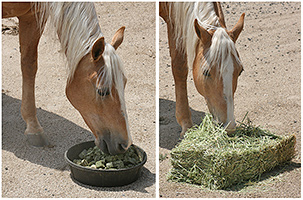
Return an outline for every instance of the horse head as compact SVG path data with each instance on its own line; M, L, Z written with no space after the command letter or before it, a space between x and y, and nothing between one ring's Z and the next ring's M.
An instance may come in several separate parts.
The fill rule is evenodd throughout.
M77 67L73 77L68 83L66 89L66 95L73 106L79 111L86 123L93 133L95 137L95 144L103 151L110 154L116 154L125 152L128 149L132 142L129 130L124 95L124 90L127 80L124 74L122 63L120 59L116 53L116 49L119 47L123 40L124 32L125 27L121 27L114 35L111 44L106 43L103 36L94 43L90 52L82 58Z
M222 27L217 27L212 30L207 30L200 25L197 18L194 23L195 32L199 39L196 49L196 55L193 64L193 73L195 86L200 94L203 95L207 103L209 110L216 119L226 127L227 131L232 131L236 125L234 115L234 94L236 90L238 78L243 70L243 67L240 60L239 55L235 47L235 43L243 28L244 22L244 12L240 18L240 19L231 31L227 31L225 24L221 24Z

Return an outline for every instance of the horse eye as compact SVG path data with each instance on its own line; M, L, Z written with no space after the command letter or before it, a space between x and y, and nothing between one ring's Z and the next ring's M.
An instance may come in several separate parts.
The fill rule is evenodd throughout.
M110 91L109 88L103 88L101 89L97 89L98 94L103 97L106 96L110 95Z
M210 76L209 70L204 70L203 75L207 77L211 77Z

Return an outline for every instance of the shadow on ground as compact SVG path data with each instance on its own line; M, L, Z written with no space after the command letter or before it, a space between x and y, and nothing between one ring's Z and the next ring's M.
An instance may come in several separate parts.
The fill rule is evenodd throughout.
M210 190L210 189L200 185L185 183L186 182L171 181L173 182L181 184L185 184L192 187L204 189L208 191L227 191L238 192L245 191L245 189L252 188L257 188L259 183L262 184L263 181L266 184L272 180L277 179L279 179L279 175L290 172L297 169L301 168L301 163L298 163L291 161L278 166L277 166L270 171L263 173L258 179L252 180L247 180L240 183L224 189L214 190Z
M26 125L21 116L20 110L21 106L21 100L11 97L4 93L2 93L2 150L11 152L20 159L29 161L29 162L46 167L62 171L69 170L69 168L64 159L64 152L74 145L81 142L94 140L93 134L89 131L66 119L54 113L41 109L37 109L37 116L50 142L53 146L52 148L46 147L34 147L29 145L26 141L24 134L26 127ZM135 182L127 186L112 188L104 188L92 187L77 183L79 185L88 188L93 188L96 190L108 190L112 191L133 190L144 193L148 193L145 188L155 184L155 174L151 173L148 169L143 168L141 177ZM6 157L1 157L4 164Z
M175 146L180 140L180 134L182 130L180 126L177 122L175 116L175 111L176 103L173 101L159 98L159 122L159 146L166 149L170 150L175 147ZM202 118L204 118L205 114L206 113L198 111L191 109L190 109L192 116L193 125L194 124L199 124L202 122Z
M26 124L22 119L20 110L21 106L21 100L14 98L2 93L2 149L14 153L16 157L23 159L42 166L56 169L65 170L66 166L64 159L64 152L70 147L80 142L93 140L94 138L92 134L87 130L60 116L54 113L49 112L42 109L37 109L37 116L50 142L54 146L53 148L45 147L33 147L28 144L24 135L24 132L26 128Z
M301 168L301 163L298 163L290 161L290 162L277 166L270 171L263 173L257 180L251 181L244 181L244 182L225 189L223 190L228 191L240 191L248 187L248 186L256 184L263 181L269 180L275 177L277 177L281 174L292 171L296 169Z

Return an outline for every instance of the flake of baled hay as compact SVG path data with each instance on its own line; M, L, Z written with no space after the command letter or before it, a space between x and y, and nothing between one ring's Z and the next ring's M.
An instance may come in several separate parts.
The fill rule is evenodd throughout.
M168 175L168 179L183 182L202 185L211 189L223 189L235 184L241 183L250 180L255 180L259 178L261 174L272 169L276 166L292 159L295 154L295 145L296 139L294 135L286 136L277 136L272 134L268 131L262 130L261 128L252 126L249 120L247 124L241 123L237 130L232 136L228 136L225 130L214 124L210 115L206 115L201 124L189 130L180 144L171 151L171 163L173 167Z

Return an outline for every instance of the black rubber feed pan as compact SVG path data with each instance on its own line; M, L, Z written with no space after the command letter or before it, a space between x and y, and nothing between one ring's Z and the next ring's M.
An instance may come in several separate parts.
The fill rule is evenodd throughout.
M78 181L85 184L93 186L110 187L117 186L121 186L129 184L137 180L141 174L141 170L147 159L147 155L142 149L135 145L132 145L136 148L143 158L142 162L137 165L130 168L111 170L93 169L81 166L74 163L72 161L77 158L81 151L95 146L94 140L93 141L85 142L73 146L65 152L65 158L70 167L72 177Z

